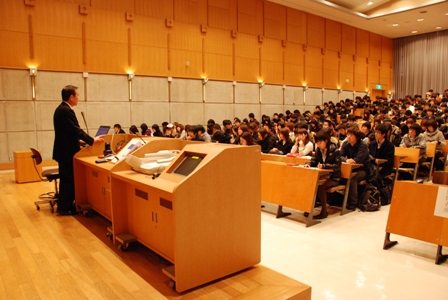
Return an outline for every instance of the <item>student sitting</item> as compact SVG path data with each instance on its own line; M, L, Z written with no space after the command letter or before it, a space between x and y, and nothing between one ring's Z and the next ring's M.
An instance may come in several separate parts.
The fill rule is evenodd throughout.
M426 142L424 137L422 133L421 132L421 128L419 124L415 123L413 123L409 128L409 132L405 135L403 136L402 141L400 145L400 147L409 148L419 148L420 150L419 165L426 161L427 156L426 153ZM409 167L409 165L403 163L403 167Z
M298 128L297 131L297 137L295 141L295 143L291 150L291 153L297 153L301 156L304 156L311 155L314 148L314 144L310 141L310 137L309 134L307 130L302 128Z
M262 149L262 153L269 153L271 149L273 149L274 148L277 141L277 136L271 133L265 128L261 128L258 132L258 143L261 147Z
M317 194L321 202L322 206L321 211L319 215L314 216L315 219L322 219L328 216L326 204L327 204L327 196L326 189L335 186L339 184L339 180L341 175L341 159L340 152L336 145L330 142L330 137L325 131L320 131L315 135L316 150L315 154L310 161L305 164L305 167L316 167L320 169L331 169L333 170L326 182L318 186Z
M370 143L369 148L370 155L374 158L382 159L386 159L387 161L379 165L380 168L379 173L379 182L383 181L383 178L391 174L393 169L395 148L391 141L387 139L388 130L388 126L384 124L379 124L375 129L375 139Z
M285 155L291 151L293 144L289 137L289 130L286 128L282 128L280 131L279 135L280 139L276 144L274 148L270 150L270 153L274 154Z
M442 148L445 147L446 143L445 138L442 132L438 130L438 125L435 119L429 119L426 121L426 125L427 129L424 133L424 138L427 144L430 143L435 143L436 145L436 153L434 159L434 165L436 170L443 170L444 163L439 159L442 155Z
M342 161L351 164L360 164L364 165L356 169L356 174L351 180L350 184L348 201L347 208L354 211L358 202L358 183L361 181L366 179L369 173L370 163L369 150L367 145L362 139L364 135L357 127L352 127L347 130L347 139L342 143L341 148L341 157Z

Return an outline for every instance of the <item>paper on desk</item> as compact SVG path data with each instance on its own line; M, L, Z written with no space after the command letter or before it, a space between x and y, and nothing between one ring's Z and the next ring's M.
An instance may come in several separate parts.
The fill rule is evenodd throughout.
M448 188L439 186L437 196L435 207L434 215L437 216L441 217L448 218Z

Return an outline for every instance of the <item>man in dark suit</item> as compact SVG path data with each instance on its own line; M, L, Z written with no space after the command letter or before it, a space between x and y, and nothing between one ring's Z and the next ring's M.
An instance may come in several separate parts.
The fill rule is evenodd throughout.
M369 146L369 151L370 155L374 158L382 159L386 159L386 162L380 164L379 177L379 182L381 182L384 178L392 173L394 164L394 154L395 148L393 144L387 139L387 135L389 130L388 126L384 124L379 124L375 129L375 140L372 141Z
M103 142L102 137L98 137L92 138L80 128L79 124L74 111L73 107L77 105L79 98L78 88L69 84L61 90L62 102L55 110L53 120L55 132L55 136L53 152L53 159L57 161L59 166L60 184L57 212L62 215L67 215L76 214L76 208L73 203L75 199L74 181L73 160L74 155L80 150L80 146L79 141L81 140L90 145L96 142Z

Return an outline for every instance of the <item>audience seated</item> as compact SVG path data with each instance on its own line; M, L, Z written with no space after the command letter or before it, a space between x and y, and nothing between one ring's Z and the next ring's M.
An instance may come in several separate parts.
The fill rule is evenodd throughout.
M350 183L349 193L348 200L347 209L353 210L356 208L358 201L358 183L361 181L366 179L369 174L370 160L369 154L369 150L367 145L362 139L364 135L359 129L353 127L347 130L347 139L342 143L341 148L341 157L342 161L351 164L361 164L363 165L356 169L356 175L352 179Z
M293 146L293 142L291 140L289 136L289 130L286 128L281 128L279 136L280 138L276 143L273 149L270 150L270 153L275 154L281 155L285 155L290 152Z
M301 156L306 156L311 155L314 149L314 144L311 142L309 132L305 129L301 128L297 128L297 137L295 140L294 146L291 149L290 153L296 154L296 153L300 155Z
M380 163L379 174L379 182L381 182L384 178L392 173L394 162L395 146L387 139L388 127L384 124L379 124L375 129L375 139L370 143L369 148L369 152L372 158L379 159L384 159L387 161L381 164Z
M318 186L317 196L318 196L321 202L321 211L319 215L314 216L315 219L322 219L328 217L327 208L327 196L326 189L338 185L341 174L341 159L340 152L336 145L330 142L330 136L324 131L320 131L315 135L316 150L315 154L305 166L308 167L316 167L320 169L332 169L333 171L324 183Z

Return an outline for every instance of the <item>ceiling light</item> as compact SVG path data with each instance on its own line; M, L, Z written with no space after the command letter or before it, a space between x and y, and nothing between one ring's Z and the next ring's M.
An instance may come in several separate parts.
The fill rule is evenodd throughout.
M422 21L425 20L421 18L416 20L420 22Z
M396 24L391 25L395 27L399 25L400 24L398 24L394 23Z
M373 3L374 2L370 1L366 4L369 6L373 4Z
M410 32L414 34L418 32L416 31L412 31L413 32Z

